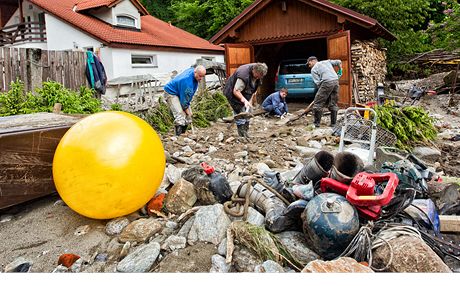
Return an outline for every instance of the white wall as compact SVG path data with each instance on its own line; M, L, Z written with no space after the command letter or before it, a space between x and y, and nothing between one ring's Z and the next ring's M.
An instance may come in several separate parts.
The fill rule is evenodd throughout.
M116 24L117 22L117 18L116 20L117 15L125 15L134 17L136 20L136 28L141 29L140 13L139 12L137 8L128 0L124 0L118 4L114 7L112 9L113 16L112 23Z
M48 50L64 50L81 49L89 47L93 47L95 50L101 46L101 42L93 38L70 25L47 13L45 16Z
M218 54L183 52L147 51L149 50L136 50L114 49L105 47L100 49L101 60L104 65L109 80L117 77L149 74L153 75L164 83L170 80L171 72L175 70L179 73L195 64L196 60L201 58L203 56L214 57L217 62L224 63L224 54ZM131 54L140 55L156 55L157 57L158 67L144 68L133 68L131 64Z

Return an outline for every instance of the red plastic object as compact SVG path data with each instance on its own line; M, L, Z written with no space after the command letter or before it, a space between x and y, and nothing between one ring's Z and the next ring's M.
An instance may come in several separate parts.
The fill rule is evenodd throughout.
M394 173L384 173L370 174L363 172L356 175L353 179L347 192L346 197L348 201L354 205L359 206L384 206L388 204L391 200L393 196L395 190L399 182L398 176ZM387 183L383 192L381 195L374 195L374 190L376 183L379 183L387 181Z
M154 210L155 211L159 212L162 210L166 194L165 193L161 193L150 200L147 205L147 211L149 215L152 215Z
M68 268L69 268L81 257L75 254L67 253L61 255L58 260L58 265L62 265Z
M204 172L208 175L212 174L213 172L214 174L215 168L211 166L210 166L204 162L203 161L200 165L204 170Z
M392 198L399 181L396 174L392 173L368 174L370 173L361 172L355 176L349 186L330 178L322 178L320 186L322 192L332 191L346 197L349 202L356 207L360 217L370 220L377 220L380 216L382 208L390 202ZM376 183L385 182L383 181L388 181L384 191L381 195L374 195L374 191Z

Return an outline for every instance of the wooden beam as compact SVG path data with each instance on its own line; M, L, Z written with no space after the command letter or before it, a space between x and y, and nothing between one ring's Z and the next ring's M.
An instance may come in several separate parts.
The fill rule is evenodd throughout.
M441 232L454 232L459 233L460 231L460 216L443 215L439 215L440 224L440 228Z

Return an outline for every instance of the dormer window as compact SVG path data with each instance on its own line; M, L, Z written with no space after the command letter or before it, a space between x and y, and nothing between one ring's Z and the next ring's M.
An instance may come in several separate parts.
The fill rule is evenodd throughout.
M131 27L135 28L136 26L136 19L132 17L124 15L118 15L117 18L117 25L122 26Z

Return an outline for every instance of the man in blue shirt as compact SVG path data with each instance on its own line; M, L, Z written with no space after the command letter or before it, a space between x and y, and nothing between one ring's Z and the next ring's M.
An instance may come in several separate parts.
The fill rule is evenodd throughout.
M280 117L284 116L288 111L288 108L285 99L289 91L285 88L283 88L279 90L281 91L275 92L270 95L264 100L262 104L262 108L270 114Z
M317 86L318 90L314 99L313 111L314 115L314 125L317 129L320 125L322 114L322 109L326 104L331 114L331 121L330 126L334 127L337 119L337 115L339 108L337 104L338 100L339 82L339 78L342 74L342 64L341 60L328 60L318 61L316 57L312 56L307 59L307 63L311 69L311 73L313 80ZM337 74L334 69L336 65L339 69Z
M175 133L178 136L185 132L190 124L192 123L192 112L190 108L190 104L195 93L198 87L198 83L206 76L206 70L203 66L199 65L195 68L192 67L187 69L175 77L164 86L164 97L169 106L174 117Z

